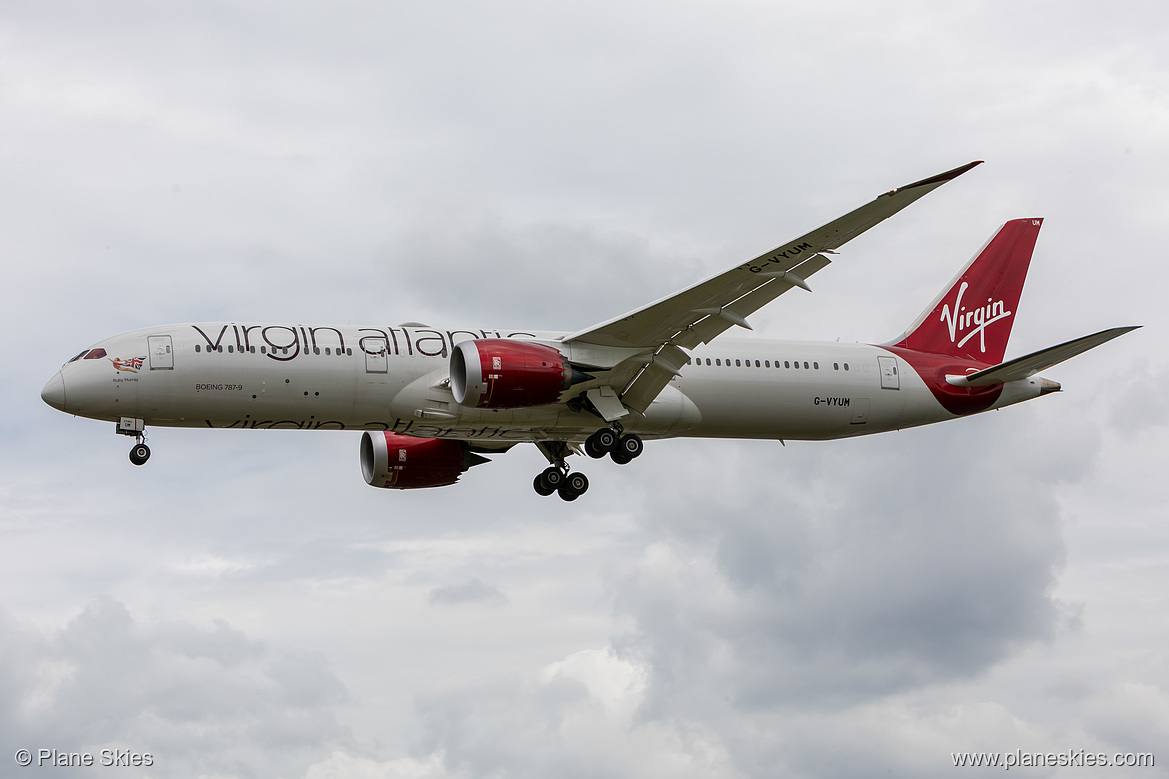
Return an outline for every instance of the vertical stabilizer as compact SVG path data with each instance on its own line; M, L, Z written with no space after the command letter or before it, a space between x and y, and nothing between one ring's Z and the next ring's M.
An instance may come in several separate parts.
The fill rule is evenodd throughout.
M1007 221L947 288L922 314L900 339L890 345L930 353L956 357L994 364L1002 362L1029 265L1042 221L1039 217Z

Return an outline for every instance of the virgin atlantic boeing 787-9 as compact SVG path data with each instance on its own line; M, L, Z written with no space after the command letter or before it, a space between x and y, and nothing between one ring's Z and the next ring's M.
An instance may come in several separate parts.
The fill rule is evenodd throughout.
M929 424L1003 407L1059 390L1061 385L1036 374L1135 328L1112 328L1004 362L1005 350L1042 219L1014 219L1004 224L902 336L881 345L729 338L721 335L732 326L751 329L746 318L790 289L809 290L808 277L829 265L834 250L979 163L975 162L892 191L806 235L668 297L578 332L439 328L416 324L359 327L227 322L169 325L142 329L102 340L67 362L41 391L45 403L67 413L116 423L116 432L136 437L129 459L139 466L151 455L143 437L147 426L266 429L361 430L360 467L368 485L405 489L452 485L466 469L523 441L535 444L551 464L533 480L536 492L575 501L589 486L585 475L571 470L565 458L577 452L626 464L642 453L644 441L684 436L802 440L836 439Z

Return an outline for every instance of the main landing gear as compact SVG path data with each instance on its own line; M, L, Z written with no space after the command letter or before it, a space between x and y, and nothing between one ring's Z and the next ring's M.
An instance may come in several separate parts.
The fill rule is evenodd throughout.
M613 461L621 465L627 464L640 455L644 449L644 444L641 438L634 434L628 434L622 435L620 428L602 428L591 435L585 442L585 451L592 458L599 459L608 454Z
M564 459L570 452L565 442L539 442L538 446L552 464L534 478L533 487L539 495L548 496L555 492L565 501L574 501L588 489L589 481L583 473L571 472ZM584 447L587 454L594 459L599 459L607 455L615 462L622 465L631 461L644 451L643 439L634 434L623 435L620 426L599 429L586 439Z
M146 463L150 457L150 448L145 444L146 439L144 421L140 419L128 418L121 418L117 424L116 430L117 434L133 436L137 443L130 449L129 458L134 465L140 466Z
M552 465L536 476L533 485L536 492L544 497L556 492L565 501L574 501L588 489L589 481L584 474L577 472L569 472L566 464L562 465Z

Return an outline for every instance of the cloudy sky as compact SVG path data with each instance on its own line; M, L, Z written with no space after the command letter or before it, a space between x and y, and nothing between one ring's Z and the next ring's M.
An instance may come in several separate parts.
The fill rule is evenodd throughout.
M1165 775L1169 751L1169 547L1163 468L1169 437L1163 255L1169 243L1169 7L1162 3L935 3L423 3L13 2L0 10L0 341L7 370L0 454L0 765L14 777L17 748L151 753L150 769L91 769L95 776L376 778L435 777L936 777L953 769L952 751L1154 752L1158 766L1132 775ZM889 189L979 158L988 162L847 246L809 295L787 295L752 320L760 336L879 342L897 334L1004 220L1046 217L1009 352L1013 356L1107 327L1142 323L1146 328L1048 372L1066 392L978 418L853 441L818 443L675 441L653 443L634 465L590 464L591 491L575 504L537 497L529 484L544 460L529 446L467 473L456 487L410 492L373 491L360 479L357 433L151 430L152 462L135 469L110 424L68 417L40 403L39 390L61 363L101 337L153 324L216 319L393 325L401 321L577 329L613 316L787 241ZM1071 767L1024 770L1024 776L1121 775Z

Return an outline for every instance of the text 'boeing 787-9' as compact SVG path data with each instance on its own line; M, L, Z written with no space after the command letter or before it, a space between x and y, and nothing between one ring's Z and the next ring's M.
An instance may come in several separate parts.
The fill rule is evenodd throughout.
M118 433L136 437L129 459L139 466L150 457L143 435L147 426L362 431L359 462L368 485L404 489L452 485L466 469L521 442L535 443L551 465L534 478L536 492L574 501L589 487L585 475L571 470L565 459L574 452L627 464L643 451L643 440L684 436L803 440L835 439L918 426L1003 407L1059 390L1060 385L1036 374L1135 328L1112 328L1004 362L1005 349L1042 219L1013 219L1001 228L900 338L878 345L721 338L730 327L750 328L747 317L792 288L809 289L807 278L829 265L834 250L979 163L975 162L895 190L793 241L656 302L578 332L440 328L418 325L351 327L226 322L171 325L138 330L100 341L66 363L41 392L45 403L70 414L115 422Z

